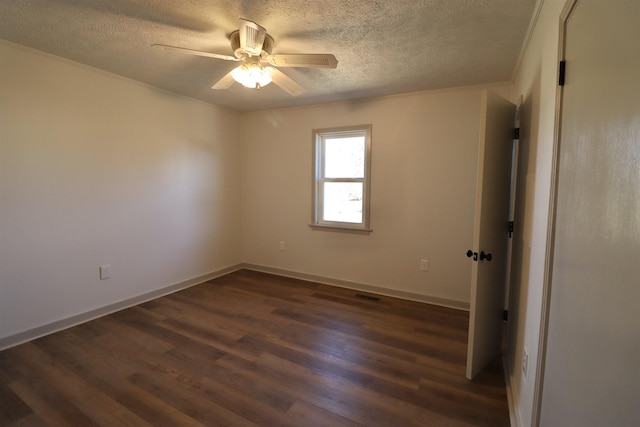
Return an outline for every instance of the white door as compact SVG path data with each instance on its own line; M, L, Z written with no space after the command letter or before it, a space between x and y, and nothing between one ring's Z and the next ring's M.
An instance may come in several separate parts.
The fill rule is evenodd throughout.
M475 220L473 246L470 255L472 266L470 310L466 377L472 379L500 352L502 341L502 329L507 263L508 226L514 115L515 107L512 103L490 92L483 91L476 197Z
M563 87L558 159L553 251L540 426L599 426L640 427L640 253L640 23L640 0L579 0L566 21L564 49L566 75Z

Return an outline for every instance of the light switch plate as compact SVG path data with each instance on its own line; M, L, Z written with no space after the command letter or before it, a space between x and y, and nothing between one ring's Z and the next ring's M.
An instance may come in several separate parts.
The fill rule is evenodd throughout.
M111 278L111 265L103 265L99 267L100 279L101 280L105 280Z

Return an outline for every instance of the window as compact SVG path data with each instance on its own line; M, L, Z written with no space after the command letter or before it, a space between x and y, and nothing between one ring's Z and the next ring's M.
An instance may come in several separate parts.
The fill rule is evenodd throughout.
M371 143L371 124L353 127L313 130L314 166L313 185L314 203L312 227L353 230L369 232L370 159Z

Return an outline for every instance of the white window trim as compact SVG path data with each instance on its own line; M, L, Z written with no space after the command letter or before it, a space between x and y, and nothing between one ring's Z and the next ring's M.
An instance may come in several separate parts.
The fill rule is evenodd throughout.
M312 134L313 160L312 165L312 221L310 225L312 229L367 234L371 232L370 225L371 149L371 143L372 125L365 125L318 129L313 129ZM346 137L356 135L364 134L365 138L364 178L327 178L323 177L324 165L324 152L322 143L326 137ZM322 188L324 182L363 182L363 221L359 223L325 221L320 218L323 206Z

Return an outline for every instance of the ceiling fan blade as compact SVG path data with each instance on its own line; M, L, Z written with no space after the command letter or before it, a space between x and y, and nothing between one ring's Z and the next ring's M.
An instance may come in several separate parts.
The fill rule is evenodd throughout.
M180 47L158 44L153 44L152 47L155 48L162 49L166 51L177 52L185 54L200 56L208 57L230 61L239 61L241 60L233 56L219 54L190 49Z
M335 56L331 54L277 54L275 55L270 55L267 60L271 65L279 67L299 67L336 68L338 63L338 62Z
M228 89L235 81L231 73L233 72L229 72L219 80L212 86L212 89L217 90Z
M280 71L272 67L266 67L270 74L273 82L291 95L293 96L297 96L303 93L306 90L292 79Z
M265 28L251 21L247 20L241 18L239 31L240 37L240 48L246 53L252 56L259 56L261 53L264 41L267 33Z

